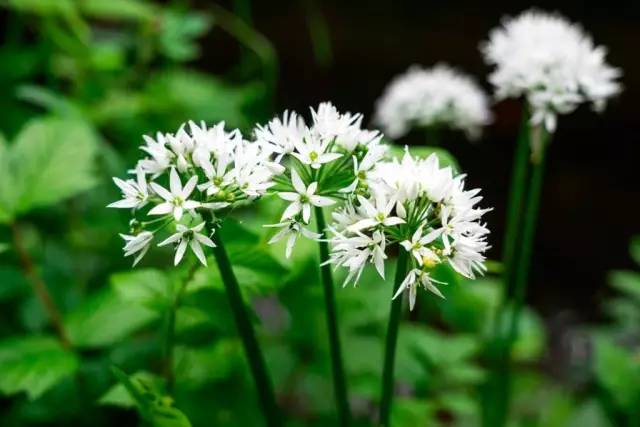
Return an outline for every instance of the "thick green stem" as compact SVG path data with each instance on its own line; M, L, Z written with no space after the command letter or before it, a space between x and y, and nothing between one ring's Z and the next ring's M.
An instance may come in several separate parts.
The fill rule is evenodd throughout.
M319 243L321 280L323 285L327 325L329 336L331 363L333 375L333 379L334 391L340 426L349 426L351 419L351 414L348 399L346 380L342 358L340 338L337 320L336 305L334 291L334 285L330 265L326 264L329 259L329 250L327 241L324 239L326 226L323 211L321 207L315 207L315 213L318 232L323 236Z
M213 250L214 254L226 291L229 302L235 321L255 383L260 405L265 417L268 427L282 426L281 415L276 403L275 395L271 381L267 373L265 362L253 328L247 308L243 300L237 279L234 273L218 229L211 237L216 246Z
M394 392L394 374L395 356L399 325L400 321L402 304L402 298L398 298L392 300L386 338L381 397L380 410L380 425L385 427L390 425L390 416L392 400ZM406 250L400 249L400 253L397 261L393 292L394 296L406 275L408 256Z
M549 139L549 135L541 124L531 128L531 141L538 146L538 150L532 158L532 171L529 184L527 201L524 213L521 242L517 263L517 269L514 273L514 307L508 331L508 347L512 345L518 334L517 330L519 318L524 302L529 273L537 220L543 183L546 155L546 146Z
M530 128L530 139L533 150L531 158L532 168L526 193L526 197L518 243L519 246L515 252L511 274L506 278L513 291L511 309L506 330L506 336L499 337L497 344L497 356L493 362L492 387L495 392L493 396L494 402L485 402L494 409L484 417L484 426L499 427L506 425L510 405L511 371L511 351L518 334L519 319L523 308L532 253L544 174L546 146L550 137L541 124Z

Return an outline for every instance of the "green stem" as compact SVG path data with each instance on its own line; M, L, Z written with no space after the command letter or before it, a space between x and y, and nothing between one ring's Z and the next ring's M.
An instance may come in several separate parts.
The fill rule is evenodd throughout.
M514 273L514 308L509 327L508 342L509 347L517 337L518 320L523 307L529 273L537 220L543 183L546 154L546 146L550 136L541 124L531 128L531 141L540 148L532 157L532 171L529 184L527 201L524 213L520 252L517 261L517 269Z
M382 385L382 390L380 408L380 425L385 427L390 425L390 416L392 400L394 392L394 372L395 356L398 333L402 304L402 298L398 298L392 300L386 338ZM394 296L406 275L408 255L405 250L401 249L397 261L393 292Z
M247 308L243 300L238 282L233 270L218 228L211 238L216 246L213 251L226 291L234 318L255 383L260 405L266 420L267 426L273 427L282 425L281 415L277 406L272 384L267 372L264 358L256 337Z
M327 326L329 334L330 351L334 391L340 426L348 426L351 420L351 416L347 392L346 379L341 352L341 346L338 326L337 322L336 305L334 291L334 285L330 265L326 264L329 259L329 251L328 244L325 238L326 225L322 207L315 207L315 213L318 233L322 234L322 240L319 241L320 262L321 264L320 270L324 294Z
M166 328L165 333L164 356L164 375L166 380L168 393L171 393L173 389L175 378L173 368L175 341L175 328L177 312L181 305L184 294L188 285L191 281L199 265L198 263L195 263L189 270L186 277L181 283L179 288L173 299L172 303L168 308Z

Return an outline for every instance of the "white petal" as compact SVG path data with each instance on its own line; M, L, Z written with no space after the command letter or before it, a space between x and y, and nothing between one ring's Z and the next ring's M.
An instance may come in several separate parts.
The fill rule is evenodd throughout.
M180 262L183 257L186 250L188 244L187 240L182 240L178 246L177 245L174 261L174 265L176 265Z
M173 243L181 239L182 237L182 233L175 233L163 241L158 244L158 246L164 246L168 244Z
M124 199L112 203L106 206L109 208L133 208L137 206L138 205L138 201L134 199Z
M170 172L170 189L172 194L176 196L182 195L181 194L182 190L182 186L179 175L175 168L172 168Z
M292 203L284 210L281 220L282 218L282 220L286 219L291 218L299 213L302 208L301 204L297 201Z
M284 200L291 201L296 201L300 199L300 195L298 193L288 192L280 192L279 191L278 196Z
M205 266L207 266L207 261L201 246L200 247L199 241L194 239L189 242L189 245L194 253L201 263Z
M309 223L311 212L311 205L308 203L306 203L302 205L302 213L303 219L305 223Z
M336 202L332 199L327 197L314 195L309 197L312 205L322 207L332 205Z
M154 182L153 181L150 185L153 190L157 194L162 198L167 201L169 201L173 200L174 196L168 191L165 188Z
M173 209L173 205L167 202L165 202L156 206L148 212L148 215L165 215L171 213Z
M180 221L183 215L183 207L179 206L175 206L173 210L173 215L176 221Z
M386 226L392 226L404 223L406 222L402 219L398 217L389 217L384 220L383 223Z
M195 236L194 236L197 241L201 243L212 248L216 247L216 246L210 238L204 235L200 234L195 234Z
M304 183L294 168L291 171L291 176L292 184L297 193L304 194L305 194L306 190Z
M198 179L197 175L193 175L186 184L182 191L182 197L183 199L187 199L193 191L197 183Z

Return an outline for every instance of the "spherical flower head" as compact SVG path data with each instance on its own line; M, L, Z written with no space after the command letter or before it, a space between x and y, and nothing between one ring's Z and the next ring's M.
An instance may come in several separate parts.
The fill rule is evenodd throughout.
M475 139L480 135L482 127L492 121L488 97L473 79L444 64L440 64L430 69L414 66L392 80L376 104L375 120L391 138L399 138L415 127L441 127L464 131L470 138Z
M369 197L357 196L333 214L330 263L349 269L345 283L356 283L367 263L373 263L380 274L384 278L385 249L395 243L399 244L399 250L407 252L410 265L409 272L402 282L396 297L406 290L410 297L410 307L413 308L417 288L421 287L442 296L436 285L442 283L432 277L431 272L438 264L446 262L461 275L470 278L485 271L484 254L489 247L486 241L489 231L481 221L482 216L490 209L478 209L477 204L482 200L477 189L467 190L465 186L464 175L455 175L450 167L440 167L438 158L434 153L426 159L414 158L407 151L402 159L382 163L372 175Z
M293 246L299 234L316 239L321 236L307 230L315 209L334 205L357 194L366 192L369 185L369 176L386 153L387 147L381 143L382 135L377 131L362 129L362 114L342 113L330 103L326 102L311 110L311 120L308 124L297 113L286 111L281 118L276 117L264 126L258 126L254 132L256 143L272 147L272 151L276 153L275 160L281 164L285 171L274 180L278 183L272 191L289 203L283 212L279 224L267 225L280 228L270 243L287 238L286 257L291 255Z
M174 230L173 234L161 242L159 246L173 244L176 250L175 263L180 263L188 246L201 263L206 265L206 256L202 246L214 246L208 235L214 232L217 222L215 212L222 209L230 209L238 205L248 203L263 195L275 184L273 178L284 171L283 167L273 161L275 153L271 144L246 141L238 130L226 131L223 122L210 127L203 123L190 122L183 125L174 133L158 133L155 138L144 136L145 145L140 148L146 154L131 172L137 178L124 180L115 178L115 182L122 192L122 200L112 203L108 207L133 209L132 235L121 235L125 240L125 256L136 254L135 263L146 253L156 234Z
M590 36L578 25L570 22L561 16L529 9L515 18L505 18L501 26L491 31L489 40L480 45L486 62L496 67L488 79L494 86L497 99L525 96L532 109L532 121L535 125L543 122L548 131L553 132L556 126L556 115L570 113L581 103L590 102L598 112L603 109L608 99L622 91L618 80L622 71L605 63L606 47L595 46Z

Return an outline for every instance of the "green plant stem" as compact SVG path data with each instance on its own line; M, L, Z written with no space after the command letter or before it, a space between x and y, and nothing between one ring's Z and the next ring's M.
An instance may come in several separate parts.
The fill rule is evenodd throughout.
M234 318L255 383L260 405L268 427L282 426L281 415L276 403L275 395L271 381L268 375L263 355L257 340L253 326L250 319L248 311L242 296L238 282L233 270L218 228L211 238L216 246L213 251L223 282Z
M349 426L351 419L351 414L348 399L346 380L342 358L341 347L339 332L337 321L336 305L334 291L334 285L331 270L331 266L325 263L329 260L329 252L328 243L325 239L325 235L326 225L322 207L315 207L315 213L318 233L322 235L322 240L319 241L320 265L321 280L323 285L327 326L329 335L329 339L334 391L340 426Z
M532 172L530 178L526 206L524 213L521 242L521 246L516 265L517 269L514 273L514 307L508 331L508 348L512 345L518 334L519 317L523 306L528 280L536 228L544 177L546 154L546 146L549 139L549 135L542 125L531 127L531 141L539 147L539 151L534 151L532 158Z
M12 231L12 236L15 249L19 257L22 268L32 287L33 292L40 301L48 316L61 342L65 348L71 348L71 343L64 327L61 314L44 281L38 273L34 262L25 246L20 229L17 223L13 222L10 226Z
M496 394L496 401L493 405L495 412L489 415L484 424L485 426L498 427L506 425L510 404L511 378L511 352L518 335L518 328L523 307L529 273L537 220L543 183L546 154L546 146L550 136L541 125L530 127L530 138L532 149L531 163L532 169L526 191L526 196L519 242L519 248L516 252L512 276L508 278L513 287L513 302L505 337L498 340L498 356L495 362L493 377Z
M165 334L164 357L164 374L167 386L167 391L171 394L175 381L175 377L173 369L174 359L176 318L178 310L182 303L182 299L186 291L187 286L191 282L199 264L195 262L188 272L186 277L181 281L180 286L174 296L171 304L168 308L167 319Z
M382 386L379 421L381 426L389 426L392 400L394 392L394 371L396 347L402 306L402 298L397 298L392 300L390 313L386 337L385 352L383 369ZM394 296L406 275L408 254L405 250L401 249L397 261L393 292Z

